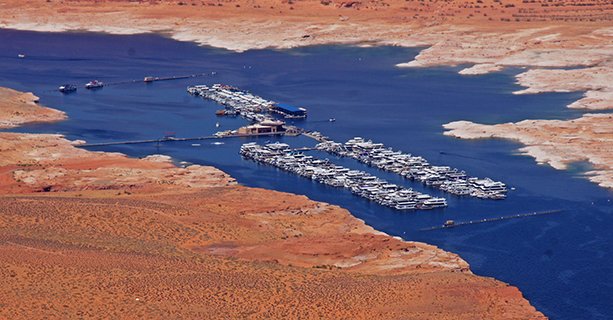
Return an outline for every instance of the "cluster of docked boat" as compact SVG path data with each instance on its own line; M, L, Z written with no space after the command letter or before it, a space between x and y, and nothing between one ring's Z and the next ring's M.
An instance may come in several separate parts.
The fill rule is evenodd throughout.
M447 206L446 199L438 198L393 184L362 171L350 169L336 165L327 160L318 159L290 149L289 145L281 143L273 143L262 146L255 143L248 143L241 146L240 152L242 156L260 163L271 165L330 186L349 189L355 194L385 206L400 210L429 209Z
M77 86L73 84L63 84L58 87L58 91L65 93L75 92L77 90ZM97 80L93 80L87 83L83 86L87 89L93 89L102 88L104 85L104 83L100 81Z
M318 144L315 148L334 154L355 159L370 166L398 174L406 178L420 182L458 196L471 196L484 199L502 199L506 198L507 189L504 183L487 178L482 179L468 176L464 171L447 166L438 166L432 165L422 157L404 153L387 148L382 144L356 137L343 144L332 141L326 141Z
M251 121L259 122L267 120L269 117L264 113L269 111L274 102L241 90L232 86L220 84L215 84L211 86L201 85L191 86L187 88L188 93L208 99L212 100L224 106L225 110L220 110L215 114L222 115L239 115Z

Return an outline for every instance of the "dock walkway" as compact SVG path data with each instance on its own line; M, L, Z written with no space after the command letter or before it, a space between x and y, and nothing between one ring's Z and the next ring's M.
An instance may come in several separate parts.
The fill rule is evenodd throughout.
M270 136L281 135L284 133L261 133L259 134L237 134L218 136L214 135L210 136L192 137L181 138L169 137L154 139L133 140L127 141L116 141L96 143L86 143L77 146L79 147L92 147L107 146L118 145L141 144L151 143L174 142L190 141L203 140L218 139L229 138L250 137L261 136Z
M507 220L536 216L551 214L556 213L563 211L564 210L551 210L534 212L512 215L492 218L488 218L477 220L473 220L461 222L456 222L452 224L448 225L444 225L436 226L429 228L420 229L420 231L432 231L436 230L452 228L469 225L493 222Z
M104 85L107 86L119 85L123 84L138 83L150 83L154 82L163 81L175 80L192 78L203 77L208 75L211 73L200 73L198 74L182 75L162 77L154 77L147 81L142 80L144 79L132 80L121 81L113 82L105 82Z
M213 76L217 74L216 72L208 72L206 73L201 73L184 75L180 75L161 77L148 77L139 79L129 80L125 80L109 82L102 82L104 83L103 87L113 86L120 85L142 83L146 83L144 84L162 81L178 80L183 79L196 78L208 76ZM51 89L50 90L46 90L43 92L57 92L59 89ZM92 88L95 89L102 89L100 88ZM72 93L70 92L64 92L67 93Z

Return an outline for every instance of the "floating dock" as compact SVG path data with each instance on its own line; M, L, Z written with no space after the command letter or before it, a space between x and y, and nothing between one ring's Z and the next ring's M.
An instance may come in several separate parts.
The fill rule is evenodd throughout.
M161 81L167 81L185 79L202 77L216 74L214 71L209 73L201 73L197 74L179 75L174 76L158 77L148 76L141 80L131 80L112 82L108 82L104 84L106 86L126 84L135 83L149 83Z
M279 104L273 104L273 106L269 109L273 112L275 112L285 117L285 118L294 119L302 119L306 118L306 114L307 110L305 108L292 106L291 105L278 103Z
M218 135L195 137L178 138L174 137L167 137L156 139L146 139L140 140L120 141L109 142L93 143L88 143L77 145L79 147L90 147L109 146L118 145L141 144L153 143L174 142L205 140L215 139L230 138L250 137L265 136L274 136L283 135L283 133L275 132L277 133L242 134L236 134Z
M447 223L439 226L435 226L430 228L421 229L420 231L432 231L436 230L453 228L458 227L486 223L495 222L514 219L544 215L552 214L564 211L559 209L557 210L553 210L533 212L499 217L491 218L486 218L478 220L473 220L461 222L457 222Z
M212 72L208 73L200 73L196 74L180 75L161 77L147 76L142 79L144 80L129 80L110 82L95 81L101 85L87 88L88 89L101 89L104 87L118 85L140 83L151 83L161 81L167 81L185 79L202 77L210 75L215 75L217 72ZM49 92L58 91L65 93L68 93L68 91L64 91L60 88L53 90L49 90ZM70 84L71 85L76 87L76 85ZM72 92L77 91L73 90Z
M217 110L216 115L238 115L252 121L260 122L270 120L269 113L277 113L288 119L306 118L308 111L304 108L296 107L284 104L279 104L235 87L229 85L219 84L215 84L211 86L201 85L191 86L187 88L187 93L214 101L219 104L224 106L227 110Z
M270 165L278 168L330 186L347 189L356 195L397 210L424 210L447 206L446 199L438 198L409 189L398 186L359 170L353 170L333 164L329 161L315 158L290 149L289 145L281 143L274 143L263 146L253 143L248 143L241 146L240 154L246 158L264 164Z
M393 150L381 143L377 143L358 137L349 140L343 144L329 140L319 135L316 140L323 141L317 145L317 149L336 155L355 159L367 165L386 171L394 173L411 180L418 181L424 184L458 196L470 196L485 199L502 199L506 198L507 189L504 183L487 178L471 177L461 170L447 166L436 166L429 163L425 158Z

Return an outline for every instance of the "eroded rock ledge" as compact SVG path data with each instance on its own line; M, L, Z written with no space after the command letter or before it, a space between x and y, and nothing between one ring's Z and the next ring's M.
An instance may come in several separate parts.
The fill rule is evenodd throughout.
M423 243L408 242L377 232L339 207L312 201L305 197L237 185L232 178L215 168L200 166L177 168L164 155L133 159L114 153L91 152L74 147L71 142L58 135L0 133L0 293L3 297L0 316L12 319L46 316L54 318L89 317L118 318L218 317L243 318L367 318L389 319L408 318L431 319L540 319L545 318L529 304L517 289L496 280L473 275L460 257Z
M584 98L568 106L576 109L613 109L613 83L604 80L613 78L612 54L613 50L613 3L597 0L557 3L554 9L546 2L520 2L509 0L498 1L486 0L476 3L453 1L418 2L401 0L348 2L307 0L303 1L217 1L151 1L147 2L119 1L25 1L11 0L0 3L0 27L25 30L48 31L84 30L117 34L131 34L155 32L165 34L175 39L239 51L267 48L288 48L311 45L332 44L393 45L410 47L427 46L414 60L399 64L398 67L419 67L468 64L472 65L459 72L464 75L484 74L508 67L526 67L531 69L518 77L519 84L529 87L519 93L570 91L587 91Z
M50 122L63 120L67 117L64 112L38 105L38 97L30 93L26 93L6 88L0 87L0 129L4 129L13 128L24 124L38 122Z
M499 138L516 140L527 146L521 148L520 151L535 158L538 163L546 163L557 169L566 169L568 164L575 162L588 161L595 168L587 174L590 180L606 188L613 188L613 114L586 114L580 118L571 120L525 120L520 122L491 125L480 124L467 121L458 121L445 124L444 128L448 130L443 134L464 139Z

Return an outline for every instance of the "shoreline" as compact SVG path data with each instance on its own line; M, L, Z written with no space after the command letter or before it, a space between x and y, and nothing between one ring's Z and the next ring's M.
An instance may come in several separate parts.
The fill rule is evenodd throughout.
M430 66L470 64L459 73L468 76L498 71L508 67L521 66L529 68L517 76L517 82L527 88L516 94L564 91L586 91L585 97L568 106L590 110L604 110L613 108L611 84L600 80L613 77L611 61L613 30L606 20L594 23L561 23L543 22L528 25L497 23L485 28L475 26L480 20L470 23L433 20L432 16L418 21L397 15L385 17L390 11L383 8L377 10L334 8L325 9L321 19L309 17L309 10L321 9L319 3L296 3L294 9L289 9L290 4L283 4L283 14L273 14L277 21L269 22L263 19L268 13L253 13L245 9L236 15L225 3L222 9L213 8L209 12L203 13L188 6L169 5L145 7L135 4L130 5L102 2L93 7L78 1L69 5L39 3L40 8L10 0L4 7L5 17L0 12L0 26L17 26L28 30L47 27L62 28L67 27L82 31L105 32L113 34L129 34L136 31L155 32L176 40L193 42L238 51L261 48L279 48L284 49L307 45L330 44L365 44L427 47L412 61L401 63L398 67L426 67ZM217 246L205 248L206 252L224 255L248 254L224 243ZM289 263L294 267L298 262L273 256L272 261ZM601 70L600 79L587 77L593 68ZM253 248L250 254L263 255L269 247ZM133 28L117 28L124 23L126 18L133 22ZM590 85L575 82L578 75L586 78ZM512 316L514 312L497 313L503 318ZM117 12L125 14L122 18L112 16ZM529 318L545 318L540 313ZM577 71L566 72L565 68L576 68ZM321 268L335 268L325 263ZM521 25L520 30L512 30L516 25ZM246 12L247 19L238 19ZM304 16L297 15L291 12L303 12ZM298 234L291 231L288 238ZM552 136L540 138L552 140ZM240 2L241 8L245 7L244 2ZM282 245L276 248L289 249Z
M293 286L320 287L322 282L339 284L348 291L341 293L335 285L328 291L350 297L340 309L324 295L311 296L330 312L346 317L347 307L363 314L386 318L410 315L422 318L458 317L469 319L480 317L503 319L510 315L520 318L545 319L521 294L518 289L495 279L472 274L467 263L457 255L427 244L402 240L377 231L338 206L313 201L303 196L238 185L231 177L215 168L195 165L184 168L176 167L169 157L157 155L136 159L117 153L95 152L79 149L60 135L0 132L0 204L0 230L0 254L6 257L11 274L1 278L2 287L21 294L14 296L8 292L1 314L13 318L46 310L48 315L59 302L72 312L80 312L81 294L57 302L57 278L74 288L90 288L84 296L109 301L120 307L130 306L135 298L109 274L146 274L149 269L158 271L148 276L175 279L168 283L161 280L159 284L167 289L166 297L181 297L184 293L174 275L177 268L186 274L203 273L212 268L225 276L211 282L190 281L190 287L204 285L203 292L208 292L212 286L235 286L225 278L238 271L273 286L280 280ZM150 306L177 315L173 308L156 302L155 290L145 282L131 284L139 289L139 297ZM260 291L239 296L244 301L240 309L251 308L271 298ZM108 296L96 289L101 283L115 288L118 295ZM102 310L105 304L89 304L97 313L112 316L127 315ZM52 294L32 299L23 296L31 293L31 287ZM229 305L222 301L207 311L228 312ZM45 280L34 280L37 274L32 268L45 270ZM361 300L365 289L370 293L370 303ZM181 312L197 315L198 309L183 308ZM140 316L158 317L150 311L141 310ZM28 304L28 313L18 312L23 303ZM389 289L394 287L394 299L389 299ZM447 303L460 297L464 303ZM27 289L18 287L26 282L31 284ZM299 308L300 314L312 312ZM93 260L97 271L90 270ZM267 279L267 273L277 274ZM170 266L172 273L163 270Z
M39 98L30 92L21 92L14 90L0 87L0 129L9 129L18 127L25 124L30 124L40 122L55 122L67 119L65 112L45 107L39 106L38 103Z
M588 112L613 110L613 82L608 80L613 78L613 5L592 8L602 13L594 22L579 21L582 14L588 15L592 9L566 7L565 15L572 18L567 21L559 21L556 11L535 7L529 3L521 4L535 13L542 9L540 21L512 21L511 18L528 9L518 6L510 8L483 7L473 8L453 7L455 1L441 10L454 14L440 17L427 9L416 9L419 17L411 15L411 6L404 1L391 0L387 6L367 1L346 8L344 3L331 2L327 5L314 1L287 3L270 0L261 4L237 0L234 7L215 1L203 6L161 2L146 4L101 1L94 5L81 1L64 4L42 2L27 4L14 0L0 6L0 26L25 30L74 30L100 32L113 34L157 33L179 41L186 41L239 52L251 49L277 48L282 49L321 44L386 45L409 47L425 47L413 60L397 64L398 68L469 65L458 73L468 77L499 71L509 67L523 67L527 69L515 77L518 84L525 87L512 94L535 94L549 92L583 92L583 96L566 107ZM524 150L539 161L544 157L556 157L555 153L542 154L544 150L534 151L534 147L528 146ZM589 179L603 185L610 185L613 178L597 173ZM132 22L129 28L116 27L124 24L126 18ZM551 135L540 141L554 141L556 137Z
M594 169L585 172L585 176L591 181L606 189L613 189L613 155L607 147L613 145L613 114L609 113L585 114L579 118L564 120L524 120L519 122L488 125L465 121L455 121L442 125L445 130L444 135L464 139L486 139L495 138L515 140L525 146L518 149L522 154L533 157L538 164L547 164L558 170L566 170L570 164L586 161L592 165Z
M593 112L602 111L606 112L613 109L613 82L607 80L613 77L613 57L609 57L609 53L603 54L602 49L597 49L593 56L587 56L588 62L586 67L567 69L562 69L517 65L524 66L527 70L515 75L516 83L526 88L512 92L515 94L536 94L550 92L569 92L584 91L583 97L566 106L573 109L580 109ZM537 163L546 163L559 170L566 170L566 165L574 161L567 159L587 160L597 168L585 173L586 177L591 181L605 188L613 188L613 176L610 163L603 164L603 160L591 161L590 158L604 159L602 156L589 155L582 157L569 157L565 160L556 160L565 157L553 148L540 148L529 142L537 138L533 136L528 136L525 132L520 139L513 134L491 134L499 138L516 140L525 145L519 151L534 158ZM464 60L431 62L436 58L438 50L435 45L422 50L411 62L398 64L397 67L424 67L440 65L455 65L462 64ZM460 70L459 74L466 76L475 76L503 70L514 65L507 65L486 62L475 64ZM546 143L555 144L556 135L546 137L541 134L538 138L540 144ZM463 128L457 127L453 132L447 131L443 134L461 138L465 137L459 133ZM568 59L559 52L553 52L554 63L557 59ZM581 150L580 144L574 149L565 148L566 152L573 154ZM346 43L340 44L361 46L359 42ZM610 141L606 140L601 142L593 142L605 145ZM565 62L572 62L579 58L574 57ZM476 124L472 123L463 129L471 130L470 126ZM611 28L611 41L613 41L613 28ZM288 49L294 46L285 47L281 46L277 48ZM458 121L443 125L444 128ZM567 120L571 123L580 118ZM579 139L591 139L588 137L579 137ZM479 138L489 138L485 134ZM98 30L105 34L114 34ZM405 46L397 43L391 45ZM164 35L173 38L169 33ZM186 38L182 41L193 41ZM613 53L613 43L610 46ZM230 46L224 49L232 50ZM147 31L152 34L156 31ZM537 31L531 30L529 34ZM329 41L321 44L329 44ZM606 58L612 59L601 61ZM83 30L79 32L89 32ZM128 32L124 34L134 34Z

